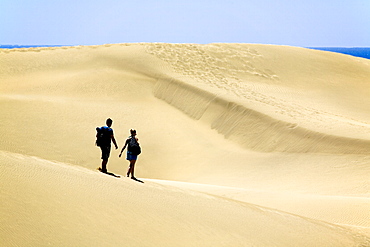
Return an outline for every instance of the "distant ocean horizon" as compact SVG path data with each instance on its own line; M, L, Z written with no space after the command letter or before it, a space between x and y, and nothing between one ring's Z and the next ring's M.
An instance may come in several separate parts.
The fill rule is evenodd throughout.
M306 48L325 51L333 52L338 53L355 56L355 57L359 57L363 58L370 59L370 47L354 47L350 48L346 47L304 47ZM70 45L0 45L0 49L9 49L22 48L43 47L53 47L72 46Z
M3 49L8 49L25 48L42 47L56 47L69 46L71 45L0 45L0 48Z
M370 48L368 47L355 47L351 48L339 47L308 47L306 48L312 49L326 51L334 52L343 54L350 55L363 58L370 59Z

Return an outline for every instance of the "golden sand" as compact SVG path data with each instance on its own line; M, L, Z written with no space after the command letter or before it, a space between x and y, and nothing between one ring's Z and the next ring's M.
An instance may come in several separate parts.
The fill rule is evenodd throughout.
M245 44L181 44L143 43L50 48L0 49L0 200L0 245L9 246L285 246L370 246L370 114L370 60L344 55L295 47ZM143 151L136 164L136 175L145 183L139 183L124 177L116 178L100 173L95 169L100 166L100 151L95 145L95 127L104 125L107 117L112 118L115 137L121 149L131 128L135 128ZM107 170L123 176L129 163L123 158L118 158L119 151L112 149Z

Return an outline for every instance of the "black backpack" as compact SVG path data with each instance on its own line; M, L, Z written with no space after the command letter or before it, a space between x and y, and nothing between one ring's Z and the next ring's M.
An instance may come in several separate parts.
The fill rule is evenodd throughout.
M141 148L138 142L137 142L135 137L131 137L131 138L128 143L128 150L131 154L135 155L139 155L141 152Z
M106 131L107 133L106 128L102 127L97 127L96 130L97 131L96 138L96 146L103 146L105 139L106 139L105 135Z

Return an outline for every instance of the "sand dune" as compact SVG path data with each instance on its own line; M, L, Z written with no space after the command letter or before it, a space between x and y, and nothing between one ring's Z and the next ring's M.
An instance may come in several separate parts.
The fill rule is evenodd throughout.
M39 48L0 50L0 104L2 117L0 122L1 208L1 236L6 245L25 246L50 245L57 246L276 246L370 246L370 192L370 118L367 112L370 105L370 60L327 52L284 46L238 44L146 44L142 43L79 47ZM136 174L146 182L142 184L123 178L119 179L98 173L100 152L95 146L95 127L103 125L107 117L112 118L116 138L121 148L130 128L136 128L143 150L138 162ZM107 169L117 174L125 174L127 161L118 158L118 151L113 150Z
M1 236L7 246L36 246L40 245L65 246L103 246L107 245L122 246L272 246L350 246L359 243L366 243L366 239L338 226L328 224L258 206L195 193L149 182L141 184L128 179L115 179L86 169L43 160L36 158L1 152L2 174L3 202L6 202L1 211L2 227Z

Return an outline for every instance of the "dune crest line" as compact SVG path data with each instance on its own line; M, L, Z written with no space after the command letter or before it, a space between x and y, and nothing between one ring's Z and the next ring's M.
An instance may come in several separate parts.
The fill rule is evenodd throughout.
M366 154L370 154L370 141L330 135L323 133L316 132L296 126L292 123L282 121L236 103L229 101L211 93L178 80L171 78L162 78L157 80L154 89L154 95L172 105L191 117L197 120L203 120L207 121L211 128L215 129L227 138L237 142L246 148L262 152L314 153L343 153ZM212 110L217 108L217 112Z

